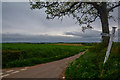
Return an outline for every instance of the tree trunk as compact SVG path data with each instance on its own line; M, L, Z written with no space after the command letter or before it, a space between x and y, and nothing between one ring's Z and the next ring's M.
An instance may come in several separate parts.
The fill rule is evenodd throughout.
M102 33L106 33L109 34L109 28L108 17L107 6L105 2L104 2L102 6L102 10L100 14L100 18L102 26ZM109 41L110 37L108 36L102 36L102 44L103 42L105 46L108 46Z
M109 28L108 19L104 13L101 18L102 28L102 33L106 33L109 34ZM105 45L106 46L107 46L109 42L109 38L111 37L108 36L102 36L102 41Z

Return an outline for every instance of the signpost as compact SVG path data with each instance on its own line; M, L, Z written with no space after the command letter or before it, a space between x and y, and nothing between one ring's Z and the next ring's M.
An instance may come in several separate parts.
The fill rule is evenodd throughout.
M120 45L120 5L118 8L118 42Z
M110 34L104 34L104 33L101 35L106 36L110 36L109 44L108 47L104 61L104 65L105 64L109 56L112 45L113 40L115 33L115 31L116 27L112 27L112 33Z
M120 27L118 30L118 43L120 43Z

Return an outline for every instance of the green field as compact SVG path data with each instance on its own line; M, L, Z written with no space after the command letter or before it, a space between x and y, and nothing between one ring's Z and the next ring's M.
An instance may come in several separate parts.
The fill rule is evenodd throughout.
M61 59L67 57L74 55L87 49L90 46L79 46L63 45L47 44L35 44L19 43L3 43L2 46L2 67L4 68L17 67L30 66L38 64L43 63L49 62Z
M105 79L103 80L119 80L120 78L120 44L116 43L114 43L113 47L112 45L112 49L110 55L110 56L105 64L103 64L105 56L106 50L108 48L104 47L104 44L98 44L88 49L88 50L85 54L81 56L77 59L71 63L69 65L65 73L65 76L67 80L75 80L90 79L94 79L96 78L101 80Z

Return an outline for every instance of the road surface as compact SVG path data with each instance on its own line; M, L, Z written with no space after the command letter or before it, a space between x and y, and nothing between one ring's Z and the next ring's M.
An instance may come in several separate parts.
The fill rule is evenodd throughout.
M67 67L67 65L77 58L80 58L78 57L84 53L85 52L82 52L80 53L70 57L66 58L60 60L47 63L37 65L29 67L15 68L7 69L3 69L3 72L2 75L3 73L2 77L5 78L64 78L64 74L63 76L65 70Z

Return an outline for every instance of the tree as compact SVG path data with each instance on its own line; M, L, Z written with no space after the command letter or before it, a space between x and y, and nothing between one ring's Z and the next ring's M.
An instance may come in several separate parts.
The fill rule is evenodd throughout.
M102 26L102 33L106 33L109 34L109 24L108 20L111 18L113 18L113 16L109 13L114 11L113 10L113 9L119 6L120 6L120 1L119 3L117 2L112 3L114 2L30 2L31 8L32 9L40 9L45 8L45 12L47 15L46 19L47 18L48 19L53 19L57 17L60 19L63 19L63 16L73 16L74 19L77 19L77 23L78 21L80 25L84 25L83 24L87 26L85 27L83 27L83 31L86 28L93 28L89 25L93 22L98 18L100 19ZM102 42L106 45L108 45L109 39L109 37L107 36L102 36Z

